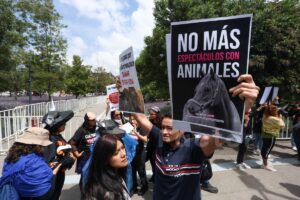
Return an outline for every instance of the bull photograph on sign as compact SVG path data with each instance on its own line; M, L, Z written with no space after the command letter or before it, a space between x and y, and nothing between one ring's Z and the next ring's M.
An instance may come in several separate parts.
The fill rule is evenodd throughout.
M243 101L237 97L233 98L229 93L229 89L237 84L237 80L240 75L248 73L248 68L250 37L252 15L241 15L237 16L188 21L182 22L173 22L171 25L171 33L167 42L167 48L169 73L170 90L172 102L173 125L176 129L189 132L209 134L213 136L240 143L242 141L244 105Z
M121 53L119 57L120 67L119 85L117 86L119 91L119 110L122 111L130 113L144 113L144 101L137 76L136 70L134 62L134 60L133 51L132 46Z

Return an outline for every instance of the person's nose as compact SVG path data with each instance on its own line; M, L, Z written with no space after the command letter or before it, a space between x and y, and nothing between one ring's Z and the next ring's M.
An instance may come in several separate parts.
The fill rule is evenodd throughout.
M122 158L126 157L126 152L125 148L121 150L121 156Z
M162 132L163 134L167 134L168 133L168 129L166 128L162 128Z

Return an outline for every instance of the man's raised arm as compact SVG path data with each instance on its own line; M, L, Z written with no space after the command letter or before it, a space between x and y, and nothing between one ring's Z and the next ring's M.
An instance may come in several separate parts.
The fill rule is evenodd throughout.
M153 125L149 120L144 114L139 114L135 113L137 114L133 114L139 125L146 134L148 135L152 129Z

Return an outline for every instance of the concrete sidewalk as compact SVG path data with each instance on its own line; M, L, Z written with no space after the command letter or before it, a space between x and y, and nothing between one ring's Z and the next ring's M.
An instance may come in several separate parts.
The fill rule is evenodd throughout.
M219 149L217 149L212 159L211 158L214 174L210 182L215 186L217 186L219 190L219 194L212 194L202 190L202 199L207 200L216 200L220 199L225 200L232 200L236 199L243 200L293 200L300 199L300 164L295 157L296 153L291 149L290 141L277 141L275 146L271 154L270 160L278 172L270 172L261 168L261 160L260 155L253 154L251 151L246 152L245 162L253 168L245 171L236 170L234 161L235 162L238 148L231 145L225 145ZM73 200L80 199L80 194L78 184L79 180L79 176L74 174L74 166L67 174L66 180L61 197L61 200ZM133 195L132 200L143 200L141 199L152 200L153 184L149 183L150 190L143 196ZM147 172L147 176L150 177L152 172L149 162L146 163ZM91 108L91 111L102 113L97 109L104 109L104 104L95 108Z
M235 168L235 163L234 163L237 153L237 149L225 146L217 150L216 151L212 159L212 163L214 174L210 182L219 189L219 194L212 194L202 190L202 199L207 200L216 200L220 199L225 200L231 200L235 199L244 200L293 200L300 199L300 172L299 174L300 165L295 156L296 153L290 148L290 143L287 141L278 141L274 148L270 160L271 162L277 170L277 172L270 172L261 168L261 163L260 156L247 152L245 162L250 165L252 169L241 171ZM78 185L70 182L76 180L75 182L79 182L79 177L75 175L69 176L67 178L61 198L63 200L74 199L79 199L80 194ZM154 184L150 183L150 190L143 196L133 195L132 200L140 200L144 199L148 200L152 199L153 185ZM150 177L151 173L149 163L147 163L147 176Z
M210 182L215 186L217 186L219 190L219 194L213 194L203 191L202 192L202 199L207 200L216 200L220 199L225 200L232 200L236 199L241 200L295 200L300 199L300 162L298 162L295 156L295 152L291 150L289 141L277 141L270 159L274 166L277 172L270 172L260 168L261 164L260 156L249 152L246 153L245 162L253 168L245 171L240 171L235 168L235 161L237 153L237 148L230 147L230 145L225 145L216 151L212 159L212 165L214 174ZM75 167L71 168L73 169L67 171L65 183L60 200L80 200L80 193L78 185L79 180L79 176L74 173ZM76 116L83 116L87 111L91 111L99 115L105 110L105 103L100 105L92 106L76 114ZM132 200L140 200L144 199L148 200L152 199L153 185L151 182L149 185L150 189L144 196L133 195ZM151 169L148 161L147 164L147 175L151 177ZM0 170L1 170L5 156L0 156Z

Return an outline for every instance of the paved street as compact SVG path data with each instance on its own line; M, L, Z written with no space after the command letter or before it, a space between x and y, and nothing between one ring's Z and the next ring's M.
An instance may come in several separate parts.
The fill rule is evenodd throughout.
M300 199L300 174L299 172L300 166L294 155L296 153L289 148L290 142L277 142L272 155L271 160L278 172L270 172L261 168L261 163L259 156L248 153L246 163L250 165L252 169L242 171L235 169L235 165L234 162L237 151L234 149L227 147L217 150L212 160L214 173L211 183L219 188L219 194L212 194L202 190L202 196L204 200L215 200L219 199L226 200L232 200L236 199L243 200L295 200ZM75 199L79 199L79 187L75 184L65 184L61 200ZM152 199L153 184L150 184L150 190L143 196L134 195L132 199L135 200L148 199L148 200ZM79 178L68 176L67 181L79 180ZM151 171L148 162L147 164L147 171L148 177L150 177Z
M261 169L261 163L260 156L247 151L245 162L253 168L242 172L237 170L234 163L237 153L237 148L230 145L225 145L216 151L212 159L212 165L214 173L211 183L219 189L219 194L213 194L203 191L202 192L202 196L204 200L215 200L219 199L226 200L232 200L236 199L243 200L295 200L300 199L300 175L299 171L300 167L299 162L295 159L296 152L290 149L290 141L277 141L277 142L271 154L271 161L278 172L271 172ZM74 173L74 166L71 170L67 171L67 174L64 188L61 196L61 200L80 200L80 193L78 188L79 176ZM93 106L81 112L76 114L76 116L83 116L88 111L92 111L99 115L104 111L105 104ZM148 200L152 199L153 184L150 184L150 190L143 196L134 195L131 199L136 200L146 199ZM151 169L148 162L147 165L147 176L151 177ZM0 163L2 167L5 156L0 156Z

